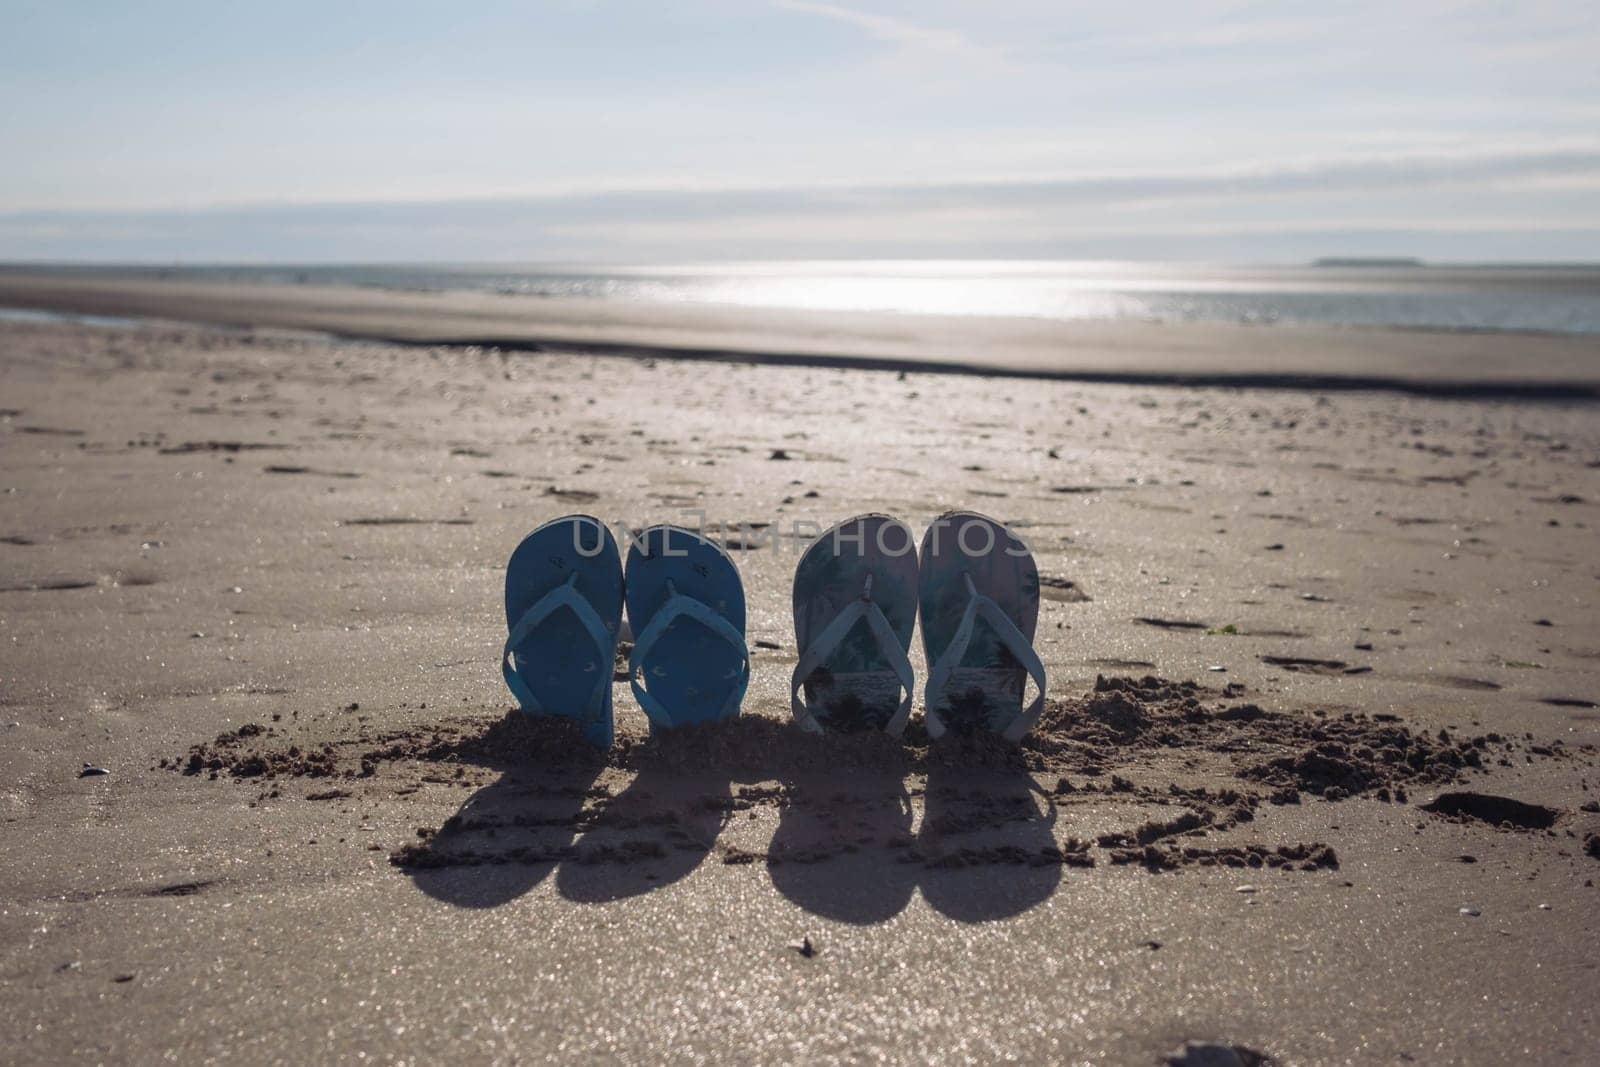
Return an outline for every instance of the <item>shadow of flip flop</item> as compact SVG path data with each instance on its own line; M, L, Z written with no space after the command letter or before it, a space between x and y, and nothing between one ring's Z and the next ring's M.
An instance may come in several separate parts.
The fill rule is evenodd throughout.
M786 781L788 798L768 850L769 873L775 887L788 899L815 915L859 925L883 922L899 914L910 901L918 875L911 854L912 807L899 773L853 772L846 785L836 776L811 775Z
M586 821L585 804L600 770L598 766L587 771L561 775L540 774L535 776L510 771L469 798L455 816L445 822L430 838L404 851L397 862L420 890L436 899L465 908L493 908L520 897L544 880L559 864L574 856L573 839Z
M647 764L622 793L613 799L576 844L573 855L559 866L556 885L563 896L576 902L597 903L635 896L672 884L694 871L709 854L733 807L730 778L725 774L680 774Z
M928 771L924 813L917 840L921 859L919 883L925 900L938 912L962 922L983 922L1012 917L1042 903L1052 895L1061 879L1060 851L1053 833L1055 808L1046 798L1043 811L1032 776L1023 768L983 769L933 764Z

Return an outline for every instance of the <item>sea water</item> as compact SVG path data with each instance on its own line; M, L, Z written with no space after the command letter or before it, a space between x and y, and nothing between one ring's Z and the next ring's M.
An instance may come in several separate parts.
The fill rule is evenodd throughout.
M1283 265L1059 261L784 261L653 265L498 264L284 265L66 268L78 271L281 284L351 285L406 291L485 291L529 299L562 298L796 309L1022 317L1061 320L1117 320L1393 327L1424 329L1600 334L1600 265L1430 265L1402 263Z

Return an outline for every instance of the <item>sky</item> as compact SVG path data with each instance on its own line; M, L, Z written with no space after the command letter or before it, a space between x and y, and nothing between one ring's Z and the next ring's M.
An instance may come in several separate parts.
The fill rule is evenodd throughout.
M1054 258L1297 261L1323 255L1412 255L1441 260L1600 261L1600 3L1573 2L1131 2L890 0L547 0L543 3L279 2L0 2L0 259L177 262L666 262L764 258Z

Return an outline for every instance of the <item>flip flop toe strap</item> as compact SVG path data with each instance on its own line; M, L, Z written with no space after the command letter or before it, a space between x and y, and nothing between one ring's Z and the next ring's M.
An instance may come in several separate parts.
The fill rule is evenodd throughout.
M960 623L950 643L930 671L926 694L926 713L929 736L936 738L944 734L946 727L936 709L944 700L944 690L968 648L977 619L983 619L1033 680L1038 690L1034 699L1001 733L1009 741L1020 741L1036 724L1042 712L1046 693L1045 669L1030 641L996 602L977 592L969 574L963 574L969 598Z
M900 736L909 718L914 689L913 669L906 653L881 609L865 595L842 610L815 638L799 660L791 678L791 712L803 730L822 734L823 728L801 698L801 689L805 682L833 653L860 619L866 618L877 643L895 674L903 694L895 715L884 725L884 731L892 736Z
M748 684L750 671L749 653L744 635L721 614L700 600L673 591L642 632L636 637L629 664L630 684L636 700L653 723L668 726L673 725L674 717L640 682L643 666L660 637L678 620L685 618L695 621L710 630L739 652L741 661L737 674L737 683L719 710L719 717L725 717L740 706Z
M600 657L598 675L593 689L582 710L582 718L587 721L599 718L603 713L603 701L611 681L611 660L614 653L614 637L591 603L576 587L577 572L573 572L564 584L550 591L528 608L511 629L503 650L501 663L504 680L523 710L538 713L547 712L516 670L514 651L528 636L557 611L565 609L573 613L593 642ZM565 709L549 709L564 714Z

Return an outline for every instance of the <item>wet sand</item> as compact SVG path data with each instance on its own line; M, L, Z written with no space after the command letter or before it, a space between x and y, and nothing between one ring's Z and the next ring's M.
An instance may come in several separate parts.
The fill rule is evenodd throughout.
M1592 992L1600 898L1600 564L1600 419L1591 403L1248 388L1169 387L323 341L177 325L126 329L0 323L0 667L3 1043L17 1059L326 1058L658 1061L1159 1061L1188 1040L1237 1045L1292 1063L1587 1061L1600 1040ZM1023 749L929 743L916 718L904 746L874 737L805 739L788 724L786 682L795 660L788 585L808 527L873 509L916 526L960 505L1025 525L1046 582L1038 642L1056 699ZM571 510L630 524L703 518L735 546L750 605L754 677L742 720L720 729L652 742L624 682L618 684L619 743L604 760L514 716L497 673L504 559L526 530ZM1466 338L1507 365L1511 338Z
M211 283L120 276L55 274L11 267L0 271L0 307L200 322L222 326L322 332L344 338L523 350L558 350L655 358L1030 377L1131 384L1393 390L1426 395L1600 399L1600 337L1324 327L1079 321L973 316L940 316L532 297L470 292L409 292L342 286Z

